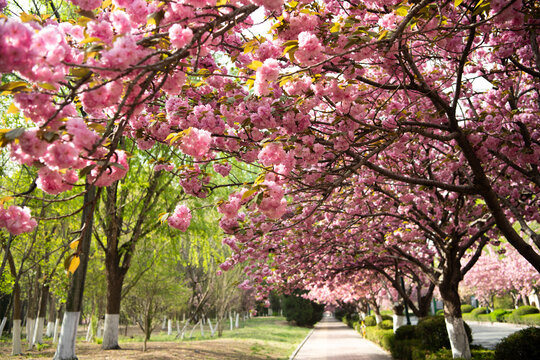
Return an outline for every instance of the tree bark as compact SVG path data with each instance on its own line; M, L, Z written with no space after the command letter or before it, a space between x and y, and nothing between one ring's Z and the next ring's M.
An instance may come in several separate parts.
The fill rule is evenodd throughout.
M53 296L50 292L49 301L49 309L47 317L47 321L46 336L52 338L54 335L54 328L56 317L56 308L54 294Z
M44 328L45 316L47 312L47 303L49 299L49 286L45 281L41 289L40 301L38 314L37 319L35 326L33 344L39 344L43 343L43 332Z
M446 326L452 351L453 358L463 358L467 360L471 359L470 345L466 334L461 311L461 303L458 291L459 283L461 279L459 259L448 264L443 276L443 280L439 286L439 291L443 301Z
M21 291L18 278L16 275L17 273L15 264L12 256L9 249L6 249L7 254L10 268L12 275L15 279L15 282L13 288L13 312L12 316L13 321L12 334L12 355L18 355L22 353L21 334L22 305L21 302Z
M84 198L84 207L82 215L82 226L81 239L79 245L80 264L72 276L66 303L66 310L62 324L62 328L60 338L54 360L77 360L75 353L75 347L77 328L81 309L88 262L88 258L92 236L93 221L96 198L96 189L93 185L86 183L86 192Z

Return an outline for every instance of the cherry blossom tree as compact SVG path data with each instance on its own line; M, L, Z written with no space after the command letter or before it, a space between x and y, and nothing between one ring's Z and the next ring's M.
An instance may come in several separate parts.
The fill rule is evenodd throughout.
M389 236L400 256L421 268L448 301L448 320L461 318L456 300L458 282L477 258L493 225L536 270L540 270L540 236L530 223L540 220L538 209L540 143L537 118L540 65L535 2L527 0L453 1L378 1L190 0L173 2L73 0L80 13L71 23L57 12L54 17L25 14L0 19L0 72L14 74L18 79L0 85L3 93L14 96L13 107L29 118L31 126L1 131L0 143L10 151L13 161L39 168L36 185L44 191L56 195L86 181L90 188L108 186L126 175L128 154L118 148L123 138L130 137L142 152L161 142L170 146L190 163L175 172L185 193L204 199L217 185L207 168L211 166L228 179L232 193L218 205L223 230L232 236L224 241L240 250L221 266L225 269L250 258L260 263L255 283L272 277L273 269L264 261L289 264L291 273L300 266L291 262L294 248L309 244L313 253L331 243L333 251L310 269L323 274L325 266L345 261L335 249L351 255L361 243L379 243ZM382 218L399 220L403 224L390 229L375 221L367 223L381 231L357 236L338 236L321 225L348 230L368 214L382 211L393 211ZM231 158L256 165L253 181L242 182L228 175ZM0 220L8 214L17 231L32 228L29 212L10 208L0 213ZM168 224L180 230L188 230L191 210L179 203ZM429 251L438 251L444 268L438 279L412 251L426 259ZM269 38L254 33L254 13L260 6L272 26ZM318 225L319 234L293 233L298 224ZM453 344L453 356L470 358L466 344ZM461 268L460 260L470 248L475 255ZM381 195L371 204L360 200L372 192ZM406 221L398 209L415 213ZM523 233L515 231L512 223L519 222ZM308 270L293 275L301 280Z

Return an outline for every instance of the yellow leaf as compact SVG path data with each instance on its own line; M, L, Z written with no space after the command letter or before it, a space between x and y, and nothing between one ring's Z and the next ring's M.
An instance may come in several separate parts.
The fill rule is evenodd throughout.
M405 6L401 6L396 10L396 14L403 17L407 16L409 8Z
M106 0L102 2L101 8L104 9L108 7L112 4L112 0Z
M80 264L80 257L76 255L74 255L69 263L68 269L67 269L69 273L74 273L79 266Z
M14 103L12 103L9 107L7 111L8 114L15 114L19 112L20 111Z
M20 16L21 21L27 23L25 22L35 21L39 21L39 20L35 15L29 14L23 12Z
M73 241L69 244L69 247L74 250L77 249L78 246L80 242L79 240L75 240Z
M257 190L255 189L251 189L247 191L242 195L242 196L241 200L245 200L246 199L252 195L256 193Z
M253 70L255 71L263 65L263 63L259 61L255 60L249 65L248 64L248 68Z
M382 40L388 33L388 30L384 30L380 35L378 38L378 41Z
M460 5L463 1L464 0L454 0L454 6L456 7Z
M340 23L337 22L335 23L334 24L330 30L331 33L339 32L341 29L341 27Z
M4 203L13 199L14 198L10 196L7 196L0 198L0 206L3 206Z
M100 38L94 37L87 37L79 43L81 45L86 44L92 42L97 42L102 43L102 40Z
M52 84L48 83L39 83L38 85L42 88L47 90L56 91L56 87Z
M227 4L228 0L217 0L216 2L216 6L222 6Z

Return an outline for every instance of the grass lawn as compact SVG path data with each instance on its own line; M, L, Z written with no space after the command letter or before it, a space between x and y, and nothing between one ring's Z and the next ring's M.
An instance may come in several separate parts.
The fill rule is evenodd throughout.
M120 336L120 341L121 350L103 351L98 344L84 342L82 338L78 340L76 354L80 360L118 360L161 359L165 360L180 359L212 359L216 360L239 359L268 360L287 359L309 331L308 329L288 325L283 317L262 317L249 320L240 328L224 332L221 338L209 338L209 331L205 332L206 336L203 340L198 332L198 328L193 332L200 336L184 341L174 340L174 336L169 336L164 333L157 333L150 339L147 352L142 352L142 339L141 335ZM25 352L23 356L10 356L11 345L10 341L3 341L0 345L0 359L27 359L52 358L56 347L49 343L43 345L41 351L34 350ZM25 345L23 341L23 349Z

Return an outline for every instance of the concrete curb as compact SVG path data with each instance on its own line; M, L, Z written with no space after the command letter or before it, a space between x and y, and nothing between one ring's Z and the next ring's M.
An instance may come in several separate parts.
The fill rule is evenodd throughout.
M310 337L315 329L314 327L306 336L304 339L298 346L289 358L289 360L293 360L302 347Z

